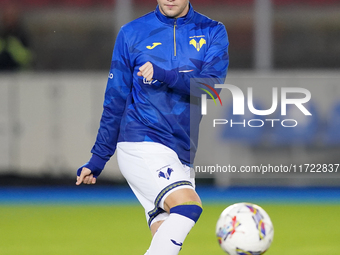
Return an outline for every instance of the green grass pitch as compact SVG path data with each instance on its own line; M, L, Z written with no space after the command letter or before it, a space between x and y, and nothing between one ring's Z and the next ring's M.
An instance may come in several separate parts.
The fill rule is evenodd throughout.
M151 237L145 221L143 209L138 205L125 206L109 205L96 206L84 205L80 206L42 205L33 206L21 205L1 205L0 210L0 255L50 255L87 254L104 255L108 254L129 255L143 255L148 247ZM275 231L273 244L266 254L271 255L301 255L340 254L340 205L275 205L265 204L261 205L269 214L273 222ZM218 216L227 205L206 205L202 216L187 238L180 253L182 255L224 255L223 251L219 247L214 232Z

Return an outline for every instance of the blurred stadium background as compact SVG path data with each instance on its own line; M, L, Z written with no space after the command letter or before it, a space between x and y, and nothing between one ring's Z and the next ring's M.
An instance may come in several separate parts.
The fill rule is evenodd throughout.
M129 190L119 171L115 158L110 161L100 178L97 187L74 187L76 169L88 160L96 134L102 109L102 102L115 38L120 26L154 9L156 0L135 1L131 0L0 0L0 21L8 7L14 4L28 38L27 48L31 61L18 71L0 71L0 233L0 254L76 254L80 247L86 247L88 254L143 254L150 239L143 218L143 211ZM339 164L340 146L340 0L194 0L190 1L196 10L225 24L230 40L230 65L226 83L237 85L245 92L247 87L254 87L254 101L268 110L271 103L271 88L276 87L302 87L311 91L312 97L308 107L313 113L312 117L298 116L288 112L287 118L297 118L300 124L296 132L286 132L278 127L267 129L248 129L233 133L226 127L212 128L211 119L228 117L231 101L230 93L223 91L221 95L225 107L211 106L201 125L200 142L196 165L201 166L216 165L255 166L262 165ZM245 201L256 202L263 206L273 218L276 234L273 247L268 254L338 254L340 248L336 241L340 236L339 231L333 228L339 221L340 183L339 173L250 174L197 174L197 184L204 203L208 204L202 225L189 238L188 250L183 249L182 254L222 254L213 238L214 226L220 211L231 203ZM127 243L115 243L136 230L142 238L136 244L136 250ZM89 243L82 243L84 239L92 237L93 232L99 245L95 248ZM83 213L98 214L91 224ZM318 236L330 234L332 238L319 240ZM110 217L123 219L119 226ZM298 223L303 230L291 233ZM112 252L110 241L118 248ZM89 224L89 229L80 225ZM124 224L130 224L127 230Z

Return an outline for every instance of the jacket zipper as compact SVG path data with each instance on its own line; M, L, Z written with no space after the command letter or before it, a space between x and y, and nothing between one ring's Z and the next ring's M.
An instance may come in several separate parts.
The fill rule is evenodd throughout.
M174 37L174 55L176 58L176 53L177 55L176 50L176 31L177 23L177 19L175 19L174 24L174 31L173 29Z

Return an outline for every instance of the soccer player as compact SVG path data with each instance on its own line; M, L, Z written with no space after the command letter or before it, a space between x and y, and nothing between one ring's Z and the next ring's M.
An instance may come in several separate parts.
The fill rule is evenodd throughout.
M214 91L213 86L224 82L229 62L228 51L228 38L224 25L194 11L188 0L157 0L158 4L157 9L123 26L117 36L112 58L112 62L105 95L104 108L96 140L90 161L77 170L77 184L95 184L98 176L111 156L117 151L117 157L120 170L138 199L145 209L147 220L153 237L146 255L177 255L187 235L202 213L202 203L195 189L194 176L192 166L198 140L198 127L201 117L199 109L201 94L210 87ZM190 97L196 98L196 104L190 103ZM202 78L206 83L198 82Z

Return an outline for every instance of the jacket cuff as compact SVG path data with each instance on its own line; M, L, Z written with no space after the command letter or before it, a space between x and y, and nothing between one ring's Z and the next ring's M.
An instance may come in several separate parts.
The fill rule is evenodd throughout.
M153 79L155 79L168 85L169 85L177 80L177 72L174 70L166 70L157 66L158 65L153 64L152 63L154 72L153 77Z
M104 160L95 154L93 154L91 158L87 163L80 167L77 171L77 176L81 176L80 175L82 171L83 167L90 169L94 177L97 178L101 173L104 168L107 161L105 160Z
M96 154L92 154L92 156L89 161L88 163L91 165L92 165L97 169L102 169L100 170L104 169L105 165L107 161L103 159L97 155Z

